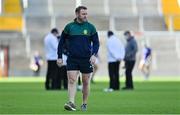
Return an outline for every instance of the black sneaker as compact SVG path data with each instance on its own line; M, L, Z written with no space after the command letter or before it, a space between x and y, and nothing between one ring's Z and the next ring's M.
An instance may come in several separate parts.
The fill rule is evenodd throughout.
M81 107L82 112L83 111L87 111L87 104L82 104Z
M74 103L70 102L66 103L65 102L64 108L69 111L76 111L76 107Z
M135 88L131 87L123 87L122 90L133 90Z

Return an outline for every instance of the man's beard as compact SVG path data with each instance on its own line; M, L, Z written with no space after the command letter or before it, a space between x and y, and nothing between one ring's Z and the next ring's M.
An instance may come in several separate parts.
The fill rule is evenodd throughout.
M82 19L78 17L78 20L82 22L86 22L88 20L86 19Z

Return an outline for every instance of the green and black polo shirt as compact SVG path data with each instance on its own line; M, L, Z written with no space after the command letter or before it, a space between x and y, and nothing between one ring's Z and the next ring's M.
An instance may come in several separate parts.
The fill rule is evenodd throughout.
M58 58L62 58L63 45L66 44L68 53L68 56L74 58L88 58L92 55L96 55L98 51L99 47L99 40L97 32L94 26L95 25L93 25L87 21L88 22L78 23L75 19L74 21L66 25L61 35L61 38L58 47Z

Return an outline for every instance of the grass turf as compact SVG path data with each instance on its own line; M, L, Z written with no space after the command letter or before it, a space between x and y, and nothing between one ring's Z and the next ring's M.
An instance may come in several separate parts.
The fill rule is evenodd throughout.
M107 88L108 84L107 82L98 82L95 84L91 85L91 93L89 99L88 108L88 112L81 112L79 109L81 102L81 92L77 92L76 103L78 107L78 110L74 112L65 111L63 107L64 104L67 100L67 91L44 91L44 82L0 82L0 114L121 114L119 113L128 114L180 114L180 81L162 82L157 82L151 81L149 82L135 82L135 91L116 91L111 93L107 93L103 92L103 88ZM123 82L121 86L125 85Z

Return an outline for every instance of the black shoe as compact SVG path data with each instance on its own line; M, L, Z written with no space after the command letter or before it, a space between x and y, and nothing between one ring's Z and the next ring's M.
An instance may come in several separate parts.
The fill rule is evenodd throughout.
M123 87L122 90L133 90L135 88L131 87Z
M70 102L69 102L65 104L64 107L66 110L71 111L76 111L76 107L74 103Z

